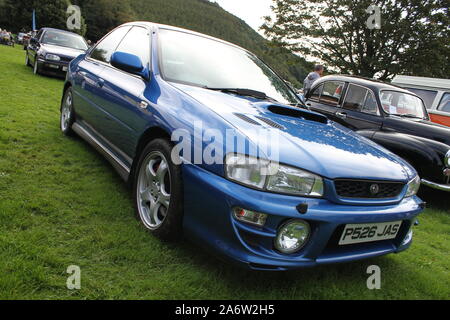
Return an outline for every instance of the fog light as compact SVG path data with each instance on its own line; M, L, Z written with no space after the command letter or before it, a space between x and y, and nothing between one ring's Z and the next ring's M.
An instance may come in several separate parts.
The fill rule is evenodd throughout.
M265 223L267 218L267 214L260 213L240 208L235 208L234 211L234 215L237 220L262 227Z
M286 223L282 225L279 229L274 245L277 250L283 253L288 254L294 253L298 251L305 245L309 238L310 232L310 228L309 224L305 221L301 220L291 220Z

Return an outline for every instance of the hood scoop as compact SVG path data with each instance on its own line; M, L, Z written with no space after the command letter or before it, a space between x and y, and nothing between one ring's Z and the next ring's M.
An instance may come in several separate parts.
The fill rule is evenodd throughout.
M268 107L268 110L275 114L283 116L286 116L301 119L313 121L325 124L329 123L328 122L328 118L322 115L308 111L300 109L296 109L279 106L273 105Z

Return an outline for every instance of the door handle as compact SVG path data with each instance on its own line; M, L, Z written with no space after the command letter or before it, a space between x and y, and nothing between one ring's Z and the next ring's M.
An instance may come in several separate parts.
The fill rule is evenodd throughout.
M343 119L346 119L347 115L346 113L342 112L338 112L337 111L336 116Z
M104 88L103 87L105 83L105 81L104 80L100 78L97 83L100 88Z

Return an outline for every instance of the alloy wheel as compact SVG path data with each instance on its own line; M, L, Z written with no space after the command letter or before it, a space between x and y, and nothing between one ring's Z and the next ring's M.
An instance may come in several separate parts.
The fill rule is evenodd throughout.
M151 230L158 229L163 223L167 215L169 209L171 194L171 187L170 168L167 160L161 152L157 151L153 151L143 160L139 173L137 187L137 205L140 217L145 226Z

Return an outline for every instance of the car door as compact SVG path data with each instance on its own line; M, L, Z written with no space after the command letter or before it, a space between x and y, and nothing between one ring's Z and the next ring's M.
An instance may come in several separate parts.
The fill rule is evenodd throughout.
M138 132L146 125L142 115L148 103L144 97L144 92L147 86L148 80L138 75L132 74L116 68L109 64L105 68L100 79L103 83L100 96L100 103L105 112L106 116L103 126L105 137L116 147L127 154L128 156L132 157L135 150L135 146L139 136ZM127 34L117 48L115 52L123 52L135 55L141 59L143 66L149 70L150 66L150 30L144 27L134 26Z
M345 95L342 103L339 107L336 113L338 122L353 130L363 130L380 129L382 125L382 117L373 91L365 87L350 83L347 87Z
M311 108L311 110L319 112L326 115L330 120L337 121L336 115L337 109L341 100L341 97L345 86L345 82L339 81L326 81L313 89L312 93L309 97L307 102L307 106Z
M75 83L73 88L74 92L74 104L76 108L77 115L81 117L85 124L89 125L91 130L95 130L95 133L104 134L106 133L104 126L105 121L108 117L102 105L103 101L101 98L103 82L101 76L105 68L109 63L111 56L131 27L128 26L124 27L120 27L114 30L101 40L87 55L85 59L78 64L77 70L74 70L75 74Z

